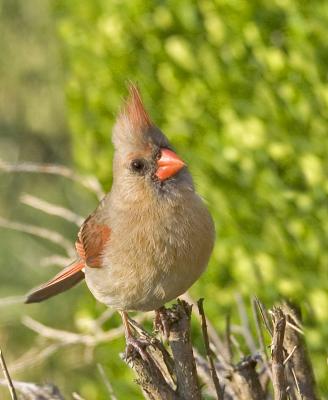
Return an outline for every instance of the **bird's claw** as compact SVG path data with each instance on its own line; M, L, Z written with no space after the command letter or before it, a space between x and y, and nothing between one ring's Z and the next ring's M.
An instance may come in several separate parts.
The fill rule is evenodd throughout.
M127 338L126 343L125 357L127 358L131 357L134 351L136 351L141 357L144 361L148 361L149 360L149 356L146 350L146 349L150 344L146 339L138 338L138 339L131 336L131 337Z

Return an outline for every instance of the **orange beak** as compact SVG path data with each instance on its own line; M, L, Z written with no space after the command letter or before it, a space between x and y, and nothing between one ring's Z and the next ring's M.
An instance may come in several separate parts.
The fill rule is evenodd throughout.
M186 164L172 151L163 147L161 150L161 155L157 162L158 168L155 175L162 181L163 181L173 176L179 172Z

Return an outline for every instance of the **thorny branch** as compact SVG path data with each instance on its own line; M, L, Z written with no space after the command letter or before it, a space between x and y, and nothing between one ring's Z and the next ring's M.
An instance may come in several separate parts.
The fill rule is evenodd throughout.
M253 316L256 329L257 340L254 336L244 300L239 294L236 298L241 325L232 324L228 317L225 340L221 339L213 325L205 316L201 301L199 304L200 314L194 314L202 328L205 345L207 361L191 343L191 305L197 305L190 295L186 294L182 297L188 301L181 301L166 311L166 321L171 330L167 347L156 337L156 333L149 334L139 324L150 318L148 314L143 314L134 320L130 320L136 335L147 343L148 362L136 353L126 358L126 362L135 372L145 397L152 400L200 400L205 393L209 398L224 400L272 400L270 385L273 385L274 399L311 400L317 399L314 375L305 345L299 312L293 307L285 305L281 308L274 308L271 313L271 320L263 304L256 298L252 299ZM23 324L49 342L45 347L36 347L31 349L10 366L10 370L16 372L41 362L66 346L81 345L92 352L98 344L108 342L122 336L124 328L120 327L107 331L103 331L103 323L113 316L113 311L107 309L94 323L90 332L86 334L65 331L52 328L28 317L23 318ZM82 177L66 167L58 165L23 163L15 165L0 161L0 171L13 172L45 173L61 176L75 181L94 193L101 199L104 193L98 181L92 177ZM51 241L64 249L68 257L56 255L48 257L41 262L45 265L50 263L65 266L75 254L72 244L57 232L33 225L10 221L0 217L0 226L38 236ZM77 225L82 222L82 218L71 211L33 196L25 194L21 198L21 202L47 214L54 215ZM63 398L57 388L51 385L42 386L31 383L14 381L15 388L30 399L42 398L62 400ZM0 306L18 303L22 301L21 297L0 299ZM100 372L111 398L115 399L110 383L101 367ZM271 336L271 359L267 352L266 336ZM243 341L247 344L249 355L245 355ZM72 398L83 399L78 393L74 393ZM8 379L0 383L8 385Z
M272 382L275 400L282 400L287 399L289 394L298 393L299 397L293 395L292 399L315 399L315 384L314 379L307 380L304 374L304 363L302 367L303 375L300 373L297 354L304 354L305 348L304 340L300 341L300 332L301 328L298 321L292 320L290 325L286 324L286 319L291 317L283 312L281 308L274 308L271 314L272 318L272 357L268 365L266 360L261 357L260 349L254 354L245 357L234 365L233 361L234 353L230 364L220 362L221 357L215 352L211 351L212 362L210 366L199 352L191 346L190 328L191 306L181 300L178 304L167 310L165 316L170 329L169 348L165 347L161 341L157 339L154 333L150 334L139 325L150 316L144 313L136 321L130 320L136 336L146 343L146 349L149 359L145 360L136 352L125 358L129 366L134 370L145 397L152 400L162 400L167 399L178 400L201 399L205 392L209 398L218 398L220 391L224 400L257 400L272 399L268 382ZM23 362L12 364L11 370L16 371L26 366L30 366L66 346L81 344L87 348L93 348L101 343L108 342L122 335L123 331L122 327L115 328L104 332L101 327L106 318L110 318L113 313L106 310L95 323L93 332L86 334L77 333L60 330L48 327L28 317L23 318L24 324L51 342L42 352L38 352L39 359L33 353ZM208 336L207 357L209 349L215 349ZM293 329L293 333L288 334L289 345L286 341L287 329ZM218 381L213 383L213 374L218 375ZM292 371L290 375L292 379L286 373L286 367ZM200 389L198 378L205 386ZM297 324L298 331L291 327ZM219 381L219 391L216 385ZM292 336L296 332L297 337Z

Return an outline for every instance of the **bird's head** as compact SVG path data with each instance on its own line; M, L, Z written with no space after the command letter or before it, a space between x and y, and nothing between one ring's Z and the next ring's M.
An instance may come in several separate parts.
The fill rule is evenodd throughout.
M166 192L182 185L193 189L192 180L185 163L175 152L165 135L152 122L143 104L140 93L137 87L131 84L129 87L129 95L118 117L113 130L112 140L115 148L114 167L114 185L119 181L119 185L126 184L132 189L141 190L145 188L152 189L156 188L157 192Z

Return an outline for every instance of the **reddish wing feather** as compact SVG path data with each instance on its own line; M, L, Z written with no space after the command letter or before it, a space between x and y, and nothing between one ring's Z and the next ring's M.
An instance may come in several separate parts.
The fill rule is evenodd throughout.
M80 229L76 243L76 249L80 259L76 261L64 269L52 279L40 287L31 292L27 297L25 302L30 303L39 302L69 289L74 286L84 278L84 274L83 269L85 265L96 268L101 266L101 257L104 247L110 236L110 228L104 224L99 224L94 221L93 215L90 215Z
M91 217L89 217L82 226L78 235L78 239L76 242L76 249L79 255L85 262L88 266L96 268L101 267L101 258L105 244L109 240L111 231L109 227L105 224L101 224L95 223Z
M84 261L80 260L81 261L76 261L72 264L65 268L51 280L46 283L40 287L32 291L27 297L25 301L27 303L32 303L39 302L65 291L74 286L84 278L84 274L82 270L84 266Z

